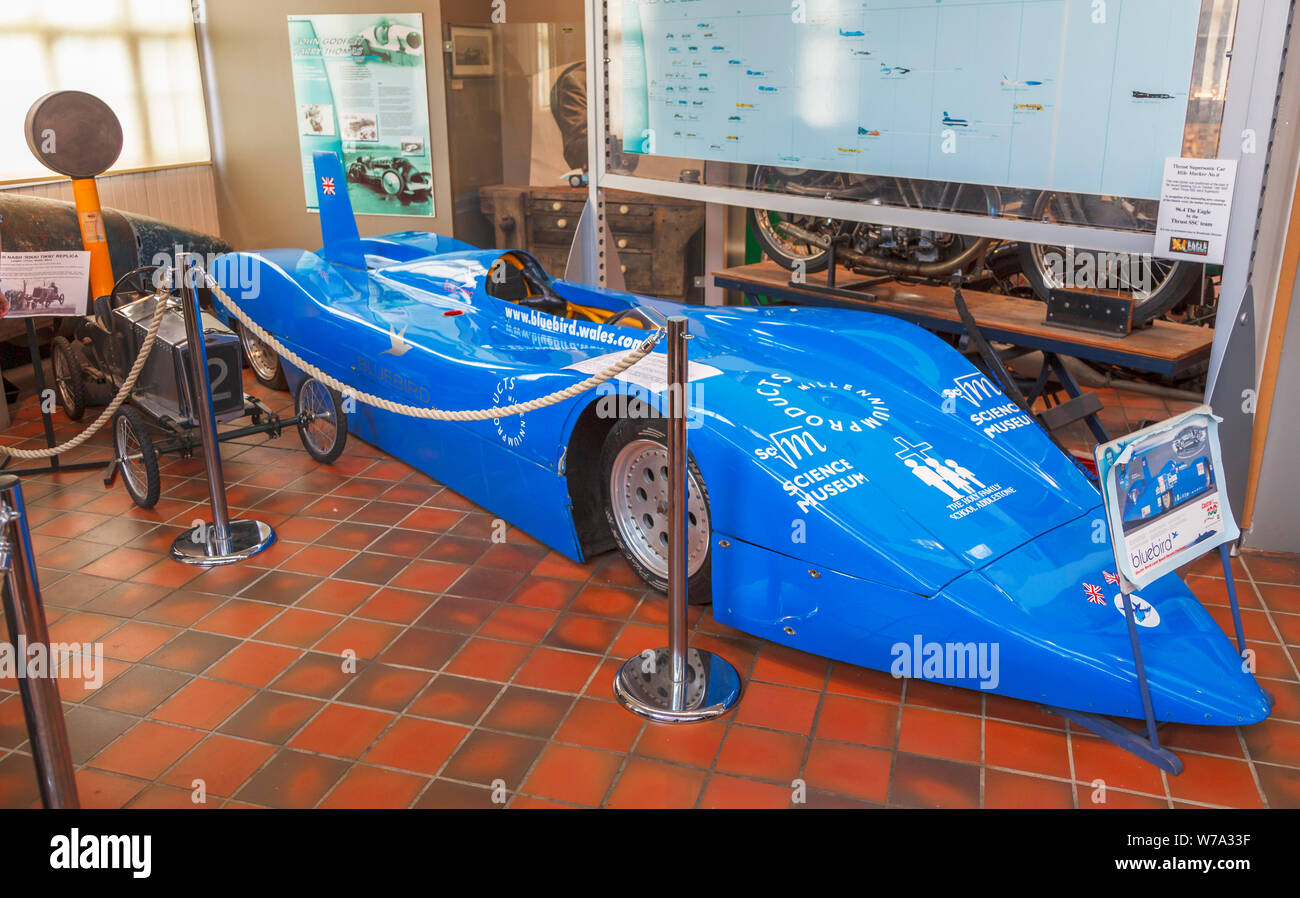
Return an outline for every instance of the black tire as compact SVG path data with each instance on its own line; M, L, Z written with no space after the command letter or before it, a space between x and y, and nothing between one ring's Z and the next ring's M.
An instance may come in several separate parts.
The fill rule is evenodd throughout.
M160 497L160 480L157 453L146 421L141 413L133 406L122 406L113 418L113 440L115 455L120 466L124 484L135 504L144 510L155 506Z
M751 208L747 212L748 224L765 255L785 268L792 271L802 264L805 273L816 273L826 269L829 262L829 250L818 247L810 247L806 244L799 244L807 248L807 252L802 254L790 246L780 243L772 233L786 217L784 213Z
M56 398L70 420L79 421L83 418L87 406L86 389L81 364L69 341L62 336L56 336L51 343L51 366L55 382L54 387Z
M666 430L664 420L627 418L618 422L607 436L602 448L600 463L602 509L614 539L633 570L652 588L660 592L667 592L668 584L665 553L662 566L657 568L647 561L657 555L651 547L656 539L666 545L666 513L657 513L649 526L643 528L632 508L620 515L616 510L613 485L616 464L623 466L621 456L626 448L655 443L666 454ZM688 595L690 604L707 604L712 601L711 578L711 554L712 542L707 485L692 455L688 461L690 483L698 486L699 498L698 509L702 509L704 522L701 530L696 512L692 512L692 526L688 544L688 559L693 546L699 559L688 579ZM658 488L661 481L666 500L666 483L661 476L655 478L654 486ZM641 491L642 498L648 501L654 496Z
M315 460L323 464L331 464L339 458L345 448L348 434L348 423L341 395L314 378L306 377L299 384L295 396L295 413L298 418L297 428L304 447ZM315 426L322 422L329 422L321 426Z
M270 388L283 391L288 389L287 381L282 361L278 355L244 327L242 323L236 322L245 363L261 384Z

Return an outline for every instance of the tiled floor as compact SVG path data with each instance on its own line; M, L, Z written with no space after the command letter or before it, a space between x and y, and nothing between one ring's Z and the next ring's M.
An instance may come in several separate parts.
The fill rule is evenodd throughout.
M1163 736L1187 764L1185 774L1171 778L1027 703L917 682L830 662L745 636L692 609L693 643L719 652L740 667L746 690L738 709L721 722L675 728L644 723L611 700L611 678L621 658L664 642L665 607L615 554L578 566L511 528L504 543L492 542L493 516L356 439L336 466L318 467L290 432L277 441L225 444L230 504L275 525L280 539L271 550L242 565L199 572L164 559L165 549L186 524L207 516L199 462L167 458L162 502L150 513L135 509L120 484L105 491L96 471L30 478L24 483L53 639L102 642L109 660L101 689L61 681L83 806L191 807L201 785L206 806L343 807L547 806L788 807L800 779L806 806L1041 807L1300 806L1300 562L1253 556L1237 562L1245 624L1277 707L1269 722L1246 729L1164 728ZM23 807L39 802L19 698L11 680L0 683L0 806ZM1174 411L1158 399L1107 393L1107 424L1118 431ZM1229 626L1223 580L1215 564L1200 564L1190 582L1220 621ZM39 444L36 408L27 401L7 435ZM103 440L82 455L103 457ZM259 390L275 406L288 397ZM64 422L63 439L80 429Z

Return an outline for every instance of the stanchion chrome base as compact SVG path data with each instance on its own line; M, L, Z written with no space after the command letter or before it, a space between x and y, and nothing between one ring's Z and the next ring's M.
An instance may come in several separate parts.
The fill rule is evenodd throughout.
M705 650L687 649L687 666L685 683L673 683L671 655L667 647L643 652L624 663L615 678L614 692L617 699L625 708L641 716L660 722L678 723L702 721L718 717L733 707L739 699L741 689L739 673L728 661Z
M254 556L270 546L275 541L275 533L268 524L252 520L236 520L229 523L230 535L229 544L223 548L216 545L213 525L207 522L179 535L173 543L170 552L172 559L185 564L204 566L217 566L238 562Z

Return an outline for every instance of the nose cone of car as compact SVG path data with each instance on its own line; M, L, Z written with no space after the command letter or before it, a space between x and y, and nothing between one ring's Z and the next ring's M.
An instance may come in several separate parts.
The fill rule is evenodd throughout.
M1128 623L1109 545L1091 543L1092 521L1083 519L1048 533L988 566L977 577L964 577L946 592L973 615L993 619L1014 646L1002 650L1003 680L1009 694L1058 706L1124 717L1143 717ZM1168 575L1131 595L1143 661L1150 686L1155 717L1161 721L1211 725L1250 724L1268 717L1272 703L1215 617L1231 625L1227 607L1217 609L1213 616L1177 575Z

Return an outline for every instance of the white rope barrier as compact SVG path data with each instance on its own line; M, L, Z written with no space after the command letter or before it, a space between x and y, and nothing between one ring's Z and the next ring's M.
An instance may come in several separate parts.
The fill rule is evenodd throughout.
M529 401L502 407L474 410L443 410L433 407L420 407L401 404L364 392L329 375L306 361L249 318L244 312L219 286L211 276L207 276L207 284L219 302L245 327L255 336L308 375L344 395L371 406L408 417L446 421L482 421L523 414L560 403L592 389L618 376L650 353L665 332L658 328L628 354L601 371L562 390Z
M0 456L10 456L23 459L39 459L53 457L80 446L91 438L109 422L118 409L128 397L138 378L153 347L167 304L169 296L167 292L160 290L155 293L156 306L140 351L124 382L111 402L99 416L79 435L60 445L39 450L23 450L0 445ZM41 364L38 357L33 364ZM57 385L57 369L55 373Z

